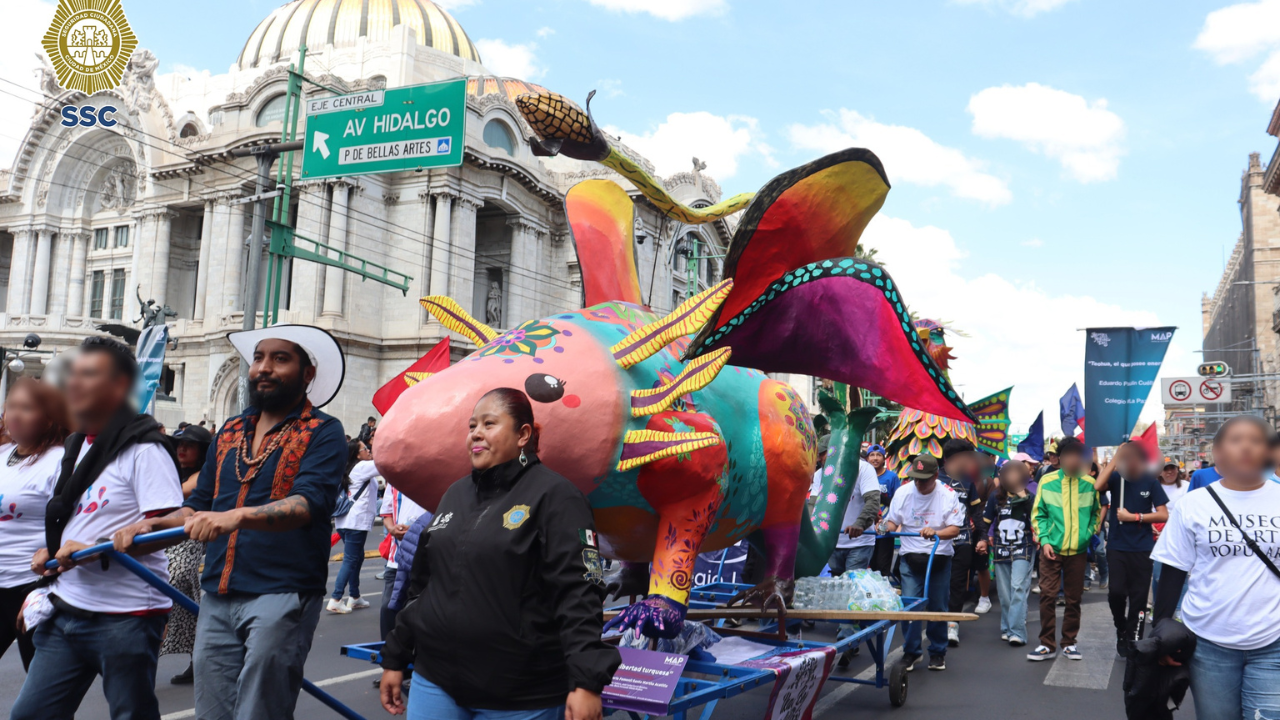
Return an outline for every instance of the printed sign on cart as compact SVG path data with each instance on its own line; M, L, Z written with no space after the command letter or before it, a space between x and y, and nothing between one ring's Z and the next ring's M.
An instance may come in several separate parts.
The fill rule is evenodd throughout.
M1218 378L1197 377L1164 378L1161 382L1162 387L1161 398L1164 405L1202 405L1216 403L1228 403L1232 401L1231 383Z
M659 716L666 714L687 660L688 656L623 647L618 647L622 662L614 675L611 683L604 688L601 695L604 707Z
M827 646L815 649L791 652L744 662L743 666L771 670L778 676L764 716L764 720L811 720L814 707L823 686L832 669L836 653L834 647Z

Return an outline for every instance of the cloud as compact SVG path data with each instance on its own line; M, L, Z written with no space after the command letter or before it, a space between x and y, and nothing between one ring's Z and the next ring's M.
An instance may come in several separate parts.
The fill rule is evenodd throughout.
M740 159L746 156L758 155L770 166L777 165L772 156L772 148L765 143L756 119L742 116L720 116L703 111L689 113L670 113L663 122L647 133L635 134L610 126L605 127L606 132L620 137L623 142L654 163L657 173L663 175L690 170L692 158L696 156L708 166L706 172L721 181L736 174Z
M1115 179L1124 150L1122 144L1126 126L1119 116L1108 110L1105 98L1090 102L1080 96L1033 82L1017 87L1006 85L984 89L971 97L967 109L973 117L972 131L980 137L1011 139L1036 152L1042 153L1060 162L1069 176L1083 183Z
M1044 245L1043 241L1039 238L1032 238L1022 242L1021 245L1025 247L1034 248L1039 248Z
M1264 101L1271 104L1280 92L1280 0L1261 0L1260 2L1235 4L1209 13L1199 34L1192 46L1209 54L1220 65L1242 63L1263 55L1267 55L1262 63L1249 78L1249 90Z
M36 102L47 102L39 88L35 71L41 64L35 54L45 55L40 42L54 15L55 3L40 1L13 3L6 11L4 27L0 34L5 50L0 56L0 77L21 85L23 90L6 83L0 83L0 136L0 169L10 169L19 145L28 130Z
M1154 311L1125 309L1086 295L1054 295L1032 283L1014 283L994 272L971 276L961 271L961 262L967 255L949 231L935 226L916 226L904 219L878 214L863 235L863 244L877 249L877 256L899 285L910 309L922 318L941 319L967 335L947 334L957 360L952 363L951 379L969 402L1013 385L1012 416L1014 427L1023 432L1042 408L1046 413L1046 430L1057 426L1057 400L1073 381L1083 387L1085 337L1075 329L1093 326L1150 326L1162 324ZM1177 376L1195 361L1176 336L1161 375ZM1148 421L1160 417L1159 391L1155 391L1142 416Z
M622 88L622 81L618 79L601 79L596 82L596 88L600 93L606 97L617 97L625 94Z
M646 12L658 18L674 22L698 15L715 15L728 11L728 0L588 0L592 5L614 11L632 14Z
M956 197L978 200L992 206L1006 204L1013 198L1004 180L982 171L986 163L968 157L959 150L939 144L917 129L905 126L882 124L853 110L843 109L836 113L827 113L831 122L814 125L792 125L789 129L790 141L799 148L827 153L853 146L868 147L883 161L891 182L902 181L928 187L946 185Z
M1000 9L1015 15L1023 17L1031 17L1040 13L1054 10L1066 4L1072 0L955 0L957 4L966 5L979 5L993 9Z
M541 38L546 38L556 33L555 29L548 26L545 26L540 28L536 31L536 35Z
M485 67L496 75L528 80L536 79L545 74L546 69L540 65L535 54L537 43L509 44L499 39L479 39L475 44L481 55Z

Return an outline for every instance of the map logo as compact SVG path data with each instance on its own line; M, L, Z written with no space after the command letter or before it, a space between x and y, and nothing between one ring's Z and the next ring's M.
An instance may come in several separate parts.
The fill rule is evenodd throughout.
M42 44L51 62L59 85L65 89L91 94L117 86L121 80L127 64L137 44L137 39L128 24L119 0L60 0L53 21L45 35Z
M1091 333L1091 340L1102 347L1108 347L1110 340L1109 334L1105 333L1093 332L1095 333Z

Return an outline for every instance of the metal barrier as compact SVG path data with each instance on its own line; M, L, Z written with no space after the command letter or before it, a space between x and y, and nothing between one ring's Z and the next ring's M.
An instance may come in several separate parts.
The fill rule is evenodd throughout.
M108 542L92 546L72 554L72 560L79 561L101 555L129 570L153 587L170 598L173 602L195 615L199 614L199 604L162 580L134 558L114 550L113 543ZM302 682L302 689L348 720L366 720L365 718L304 678ZM134 541L138 546L159 542L166 542L187 536L183 528L175 528L167 530L135 536ZM49 570L58 567L58 560L51 560L45 565Z

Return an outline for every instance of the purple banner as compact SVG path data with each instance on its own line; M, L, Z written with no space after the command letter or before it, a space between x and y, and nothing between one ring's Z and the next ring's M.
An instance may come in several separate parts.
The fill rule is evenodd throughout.
M660 716L666 714L684 667L688 660L688 656L623 647L619 647L622 663L614 675L612 682L605 687L601 695L604 707Z

